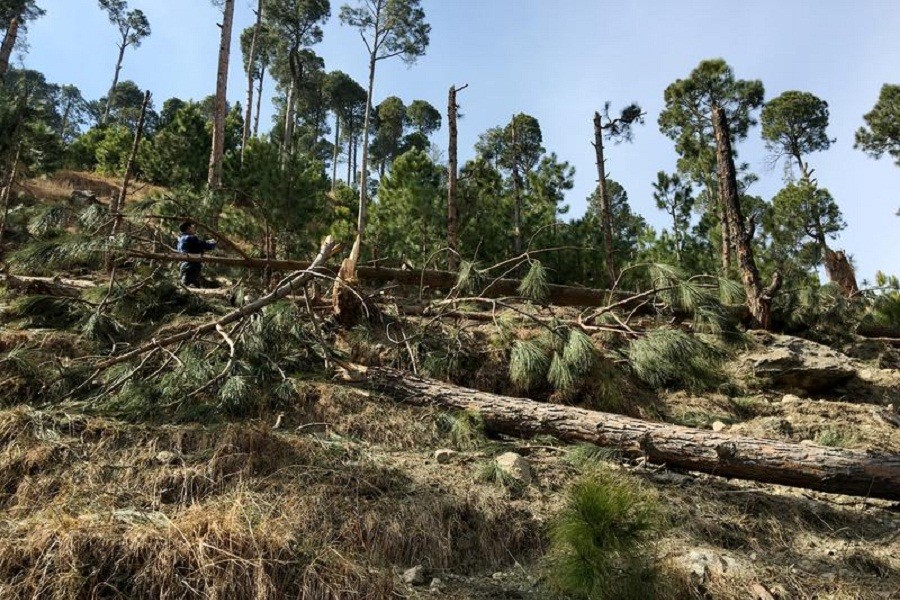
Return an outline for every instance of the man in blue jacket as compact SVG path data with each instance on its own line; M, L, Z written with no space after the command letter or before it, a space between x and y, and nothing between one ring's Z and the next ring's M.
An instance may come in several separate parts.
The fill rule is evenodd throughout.
M206 251L212 250L216 248L216 242L213 240L202 241L195 234L195 226L193 222L189 221L185 221L180 226L181 235L178 239L177 248L178 252L186 254L202 254ZM198 262L183 262L180 266L180 276L182 284L189 287L200 287L202 265Z

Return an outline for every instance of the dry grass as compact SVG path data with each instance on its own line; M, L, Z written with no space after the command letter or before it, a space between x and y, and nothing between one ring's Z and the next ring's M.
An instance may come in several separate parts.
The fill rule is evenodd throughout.
M78 190L92 191L99 199L104 200L119 192L121 184L121 179L90 172L70 171L60 171L48 176L30 179L21 185L21 190L33 197L60 201L69 199L73 191ZM166 189L141 182L134 182L131 186L127 201L134 201L144 199L151 195L163 193Z
M412 473L393 464L388 456L372 457L364 443L272 431L268 425L248 423L217 426L139 426L100 418L70 417L61 413L19 408L0 413L0 597L6 598L344 598L392 598L398 588L391 566L417 564L462 572L505 565L516 558L532 557L541 540L540 528L529 511L512 510L498 497L470 493L433 473Z

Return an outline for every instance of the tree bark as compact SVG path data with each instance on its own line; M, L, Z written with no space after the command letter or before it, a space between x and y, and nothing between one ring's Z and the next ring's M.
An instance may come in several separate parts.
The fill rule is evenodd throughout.
M114 104L115 91L118 81L121 69L125 51L128 45L127 40L128 29L123 34L122 40L119 46L119 52L115 68L111 87L109 91L102 121L103 126L108 123L110 111Z
M847 257L843 251L833 251L828 246L823 244L825 270L830 281L836 283L840 288L844 295L849 298L858 294L859 290L854 270Z
M339 156L340 125L341 123L340 116L336 114L335 117L335 132L333 154L332 172L331 189L332 193L336 190L337 171Z
M643 420L578 408L486 393L383 368L368 368L360 385L389 395L398 401L419 406L437 406L444 409L474 411L481 415L487 430L517 436L552 435L566 442L586 442L600 446L617 448L629 457L645 457L651 462L728 477L851 495L900 500L900 455L838 449L813 445L804 445L744 437Z
M261 27L263 11L263 0L258 0L258 6L256 12L257 17L254 28L248 59L248 78L247 97L243 127L240 160L243 167L245 151L250 134L253 111L254 89L255 85L254 68L257 41Z
M18 170L18 165L21 154L22 143L20 141L17 145L15 154L12 162L8 169L8 175L3 187L2 192L0 192L0 201L2 201L2 220L0 220L0 257L3 253L2 247L5 240L6 223L7 223L10 205L10 199L12 187L14 185Z
M0 82L4 79L9 70L10 59L17 40L19 26L19 22L17 18L12 18L9 24L2 43L0 46Z
M212 145L208 174L208 187L212 190L218 190L222 188L225 126L228 107L227 102L227 89L234 10L234 0L225 0L218 63L216 93L213 120Z
M255 137L259 134L259 125L261 110L261 106L263 91L266 69L266 65L262 65L260 70L259 81L257 90L256 105L256 113L254 118L253 135Z
M514 115L512 121L512 140L513 158L512 173L514 197L514 246L515 254L519 255L523 253L522 238L522 185L519 168L519 158L517 132Z
M593 122L595 140L593 144L595 148L598 177L598 196L600 212L601 227L607 274L610 286L618 279L618 273L614 250L612 222L612 216L608 193L606 177L604 152L602 119L599 112L595 112Z
M293 141L295 118L295 102L294 98L295 87L293 81L289 85L285 103L285 117L283 129L282 152L282 165L287 165L287 158L293 153Z
M458 251L458 210L457 199L458 165L458 133L457 122L459 106L457 102L457 91L467 88L467 84L459 88L451 86L448 96L448 118L449 136L448 159L448 245L449 249L447 263L449 271L455 271L458 267L459 256Z
M121 228L122 220L121 213L124 207L128 191L128 187L132 176L136 159L139 152L141 139L143 134L147 110L151 97L149 89L145 94L140 115L134 137L132 149L127 162L121 188L118 197L115 197L110 209L113 216L113 220L112 235L118 234Z
M716 142L718 183L720 196L723 202L725 220L722 229L730 229L737 248L739 268L748 303L749 310L758 327L769 330L771 322L771 298L780 285L780 278L777 273L769 289L764 289L754 258L752 244L752 235L745 227L738 194L735 168L728 124L724 109L718 106L713 108L713 124Z

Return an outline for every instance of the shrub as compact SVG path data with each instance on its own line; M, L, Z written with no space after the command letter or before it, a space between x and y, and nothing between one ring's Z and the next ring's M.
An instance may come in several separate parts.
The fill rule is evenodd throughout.
M568 492L565 506L551 526L551 545L546 560L548 582L555 591L577 599L592 600L654 597L659 580L653 565L654 551L651 543L663 525L656 499L630 479L616 478L607 473L596 471L577 479Z

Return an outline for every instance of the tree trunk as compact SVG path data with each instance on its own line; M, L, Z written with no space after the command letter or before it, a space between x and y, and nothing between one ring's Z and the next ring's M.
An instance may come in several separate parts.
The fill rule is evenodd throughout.
M448 116L449 136L448 159L448 245L449 249L447 263L449 271L455 271L458 267L458 244L457 231L458 223L457 202L458 154L457 139L458 135L457 122L458 113L457 94L458 90L455 86L451 86L448 97Z
M332 174L331 189L332 193L335 191L337 178L337 169L339 157L339 145L340 125L341 123L340 116L336 114L335 117L335 132L333 154Z
M443 290L451 290L457 283L457 274L451 271L398 269L379 267L357 266L357 279L375 283L393 282L400 285L419 286ZM310 263L293 260L269 260L257 258L246 259L233 257L189 255L145 252L137 250L130 250L127 255L141 259L168 262L194 262L242 268L264 269L269 268L280 271L290 271L310 268ZM622 291L611 292L610 290L549 284L548 289L548 303L558 306L605 306L611 298L635 296L637 293ZM520 280L503 278L495 280L480 293L483 298L500 298L519 297ZM636 300L636 305L646 300L646 295Z
M257 17L251 41L248 59L248 78L247 97L243 127L240 160L243 167L245 151L250 134L253 111L254 90L255 82L254 71L253 67L255 62L256 46L262 22L263 0L259 0L256 12Z
M848 259L843 251L833 251L827 245L823 245L824 255L824 264L827 275L830 281L837 284L840 288L845 296L849 298L858 294L859 290L854 270Z
M618 274L614 251L611 209L608 194L605 167L602 120L600 113L595 111L593 122L595 140L593 144L595 148L598 177L598 190L601 226L607 274L610 286L617 280Z
M739 269L747 298L749 310L758 327L769 330L771 319L771 297L777 290L781 282L777 273L769 290L763 290L761 278L754 259L752 244L752 235L746 230L737 189L736 172L731 145L729 129L724 109L720 107L713 107L713 122L716 144L719 193L724 205L725 218L723 229L730 229L737 248Z
M266 65L262 65L260 70L259 81L257 90L256 105L256 113L254 118L253 135L255 137L259 134L259 125L264 82L266 69Z
M122 65L125 50L127 47L127 31L119 45L119 52L114 72L114 76L107 100L102 120L102 124L105 125L108 123L110 111L114 104L115 91L118 81Z
M371 115L376 64L376 56L373 52L370 57L367 101L362 133L362 155L360 165L360 194L357 230L358 242L365 228L367 217L367 207L368 195L367 197L369 132L371 124Z
M0 82L4 79L9 70L10 59L17 40L19 26L19 22L17 18L12 18L9 24L2 43L0 46Z
M721 256L722 274L727 277L733 261L732 256L732 250L733 246L732 239L732 234L729 220L727 217L725 202L721 196L722 192L719 187L719 198L717 204L720 222L722 240L721 241Z
M209 164L208 179L208 187L212 190L218 190L222 187L225 125L228 107L227 102L227 88L234 10L234 0L225 0L218 63L216 93L213 120L212 147Z
M360 173L359 172L358 152L359 144L360 139L358 134L353 137L353 181L353 185L358 185Z
M293 153L293 141L295 118L294 107L295 109L294 93L295 89L293 79L289 86L285 102L285 117L283 129L282 152L282 165L286 164L287 158Z
M0 257L3 253L2 247L5 240L5 234L10 205L10 199L12 187L14 185L18 170L18 165L21 154L22 143L20 141L17 145L14 158L8 169L8 175L1 193L0 194L0 201L2 201L2 220L0 220Z
M145 94L141 110L134 137L132 149L127 162L120 191L118 197L114 199L110 209L114 219L112 231L113 235L119 233L122 221L121 212L124 208L130 181L133 174L134 166L139 151L145 123L147 109L152 95L148 89Z
M345 127L345 133L347 148L347 169L346 182L348 187L352 186L353 163L353 148L355 136L351 127Z
M488 430L516 436L552 435L566 442L587 442L600 446L617 448L629 457L645 457L651 462L728 477L851 495L900 500L900 455L848 450L751 438L643 420L578 408L486 393L383 368L369 368L360 385L390 395L395 401L422 406L436 406L449 410L478 412Z
M514 197L514 250L516 255L521 255L523 251L522 240L522 194L519 167L519 157L517 141L517 132L514 114L512 122L512 140L513 158L512 173Z

